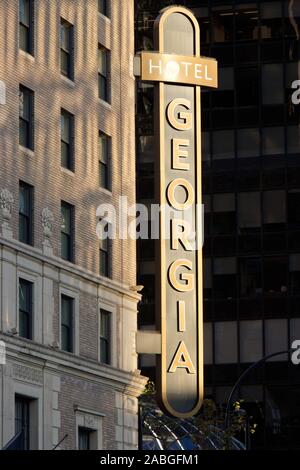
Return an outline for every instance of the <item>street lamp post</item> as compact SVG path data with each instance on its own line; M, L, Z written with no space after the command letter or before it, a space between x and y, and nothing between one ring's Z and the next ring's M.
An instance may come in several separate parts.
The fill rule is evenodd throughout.
M237 389L247 374L254 369L262 363L271 358L277 356L284 354L288 354L295 351L295 349L290 349L288 350L282 351L269 354L265 356L256 362L252 364L243 372L234 385L229 395L227 402L225 416L225 429L227 430L229 426L229 411L232 400L233 397Z

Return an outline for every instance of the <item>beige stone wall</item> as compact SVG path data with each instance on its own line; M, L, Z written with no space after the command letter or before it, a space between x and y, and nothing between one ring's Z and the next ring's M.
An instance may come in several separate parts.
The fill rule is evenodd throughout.
M0 189L4 187L11 191L15 200L12 219L14 237L18 236L18 183L20 179L35 186L34 245L41 249L43 240L41 224L41 210L48 206L55 215L55 226L52 242L55 255L60 254L60 201L64 200L75 206L75 260L77 265L99 274L99 247L96 235L96 210L99 204L107 202L117 203L119 195L127 195L131 205L135 200L134 80L131 70L134 47L133 0L112 0L111 5L111 20L98 14L97 0L35 0L35 46L34 57L20 51L18 43L18 0L0 0L0 79L6 83L7 93L7 105L1 106L0 119ZM35 91L35 148L33 153L25 151L19 145L18 131L19 105L18 97L19 83ZM115 280L131 285L136 283L135 266L135 242L114 240L113 245L113 260L112 273ZM61 168L60 157L60 115L61 107L75 115L75 174ZM59 46L60 16L74 25L75 43L75 74L73 83L60 74L60 51ZM100 129L112 137L112 195L102 190L98 184L98 133ZM99 43L111 50L111 105L102 102L98 98L97 53Z
M112 281L99 276L99 242L96 236L96 209L102 203L117 203L120 195L127 196L129 205L135 203L135 136L134 79L132 73L132 61L134 50L134 0L111 0L110 19L98 14L98 0L35 0L35 20L34 57L19 50L18 36L19 22L18 14L19 0L0 0L0 80L6 85L6 104L0 104L0 190L9 189L14 199L10 221L4 218L4 211L0 209L0 337L6 343L8 363L4 368L0 415L0 448L14 435L14 398L16 391L37 400L39 434L36 447L51 449L67 432L69 436L60 448L75 449L78 422L101 427L102 448L137 448L137 397L143 389L145 378L138 376L135 346L138 295L128 289L136 283L135 241L113 240ZM10 333L18 327L18 277L24 277L34 283L34 341L24 340ZM19 87L20 83L35 92L35 126L34 153L19 147ZM34 186L34 247L23 245L18 240L18 201L19 179ZM67 292L76 300L75 354L60 352L60 295ZM75 206L75 265L60 259L60 209L61 199ZM60 142L60 117L61 107L75 115L75 173L61 169ZM74 83L60 75L60 17L74 24L75 42L75 70ZM98 184L98 130L112 136L112 193L101 189ZM98 43L111 50L111 105L98 100ZM112 367L99 363L99 308L112 312ZM45 250L41 213L46 206L54 213L55 221L49 247Z

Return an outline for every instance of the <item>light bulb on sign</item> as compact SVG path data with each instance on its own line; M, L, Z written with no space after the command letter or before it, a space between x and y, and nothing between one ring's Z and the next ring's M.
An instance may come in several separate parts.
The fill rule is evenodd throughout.
M174 79L176 78L180 71L180 66L177 62L173 61L169 61L166 65L165 72L168 77Z

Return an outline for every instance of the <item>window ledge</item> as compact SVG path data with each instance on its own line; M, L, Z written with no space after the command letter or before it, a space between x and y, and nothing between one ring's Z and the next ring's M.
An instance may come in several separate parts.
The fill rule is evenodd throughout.
M112 197L112 191L102 187L99 187L99 191L108 196Z
M101 19L105 21L110 25L111 23L111 18L98 11L98 15Z
M24 154L30 157L34 157L35 155L34 151L22 146L23 145L19 145L19 150Z
M35 62L35 58L31 53L27 52L22 49L19 48L19 54L25 58L33 62Z
M63 82L64 82L69 86L73 88L75 87L75 81L62 74L60 74Z
M62 167L61 166L61 171L67 175L70 176L75 177L75 172L72 171L66 168Z
M80 412L88 414L95 416L104 417L106 417L106 414L93 410L88 409L84 408L77 404L74 404L73 408L75 412Z
M109 103L105 101L100 98L98 98L100 104L107 108L107 109L111 111L112 110L112 106L111 103Z

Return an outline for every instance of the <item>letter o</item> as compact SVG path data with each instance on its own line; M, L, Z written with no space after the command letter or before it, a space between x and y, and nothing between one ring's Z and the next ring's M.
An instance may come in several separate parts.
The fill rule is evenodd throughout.
M194 189L190 183L186 180L182 178L178 178L178 179L173 180L169 185L167 189L167 196L168 200L172 207L176 209L181 211L189 209L194 203L195 197ZM182 186L186 190L187 194L187 198L185 202L183 203L178 202L175 197L175 193L176 189L178 186Z

